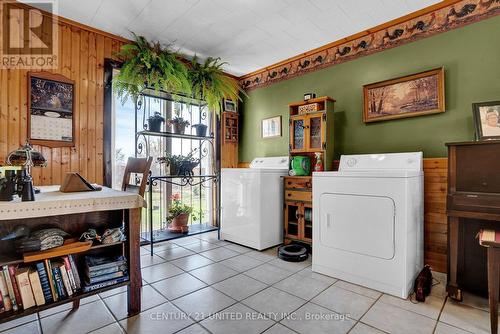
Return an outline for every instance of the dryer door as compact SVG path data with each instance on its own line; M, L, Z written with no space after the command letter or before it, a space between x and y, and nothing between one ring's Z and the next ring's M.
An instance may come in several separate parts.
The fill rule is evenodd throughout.
M320 241L323 246L329 247L348 252L389 260L395 256L395 203L392 198L383 196L360 195L333 193L323 193L320 197Z

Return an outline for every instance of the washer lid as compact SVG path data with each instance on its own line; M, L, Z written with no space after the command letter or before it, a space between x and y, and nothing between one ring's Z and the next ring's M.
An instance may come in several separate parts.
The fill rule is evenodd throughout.
M313 172L313 177L342 177L365 178L402 178L419 177L423 176L423 171L403 170L376 170L358 171L354 171L344 171L332 172L334 171L326 172Z
M250 168L253 169L259 169L288 170L289 166L289 157L287 156L282 156L278 157L260 157L253 159L251 163L250 164Z
M419 171L423 170L423 152L409 152L407 153L392 153L374 154L352 155L342 155L340 160L339 171L369 171L392 170Z

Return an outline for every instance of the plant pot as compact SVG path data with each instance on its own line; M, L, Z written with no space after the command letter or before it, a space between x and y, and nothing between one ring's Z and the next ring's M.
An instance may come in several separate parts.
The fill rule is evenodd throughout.
M177 123L172 123L172 127L173 133L178 134L184 134L185 132L185 127L187 127L183 124Z
M179 233L187 233L189 230L189 226L187 225L189 217L189 215L184 213L180 214L172 220L171 224L167 227L170 232Z
M162 122L163 124L164 120L156 118L148 118L148 130L152 132L161 132Z
M170 164L169 167L170 175L176 176L174 175L179 175L179 171L180 167L178 164Z
M196 129L196 135L200 137L205 137L206 135L207 127L208 129L207 125L203 124L196 124L191 126Z
M193 161L183 161L180 166L179 171L179 175L189 176L194 174L193 171L193 170L199 163L199 159L198 161L191 162Z

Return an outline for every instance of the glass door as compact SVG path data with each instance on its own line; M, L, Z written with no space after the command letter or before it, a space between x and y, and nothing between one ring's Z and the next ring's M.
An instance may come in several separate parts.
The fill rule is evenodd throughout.
M322 135L322 114L318 115L308 115L308 125L307 129L308 129L307 133L308 137L308 149L315 150L322 150L322 144L323 140Z
M306 126L304 117L297 117L291 119L290 136L290 151L295 152L302 152L305 148L305 130Z

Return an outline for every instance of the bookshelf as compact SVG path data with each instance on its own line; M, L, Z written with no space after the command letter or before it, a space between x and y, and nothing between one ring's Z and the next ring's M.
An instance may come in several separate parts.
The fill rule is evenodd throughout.
M71 296L37 306L33 306L26 309L11 310L0 313L0 324L9 321L67 303L72 303L74 309L79 307L79 299L122 286L128 286L128 315L135 315L141 311L141 285L142 281L140 267L140 218L143 202L143 198L137 195L105 188L98 192L60 193L57 187L40 187L42 192L36 195L36 202L0 202L0 235L5 235L12 232L19 225L25 225L32 231L43 228L52 227L58 227L72 236L66 240L64 245L45 251L21 254L16 253L14 241L0 241L0 266L14 266L19 269L29 267L33 269L36 263L43 262L47 259L60 259L65 256L71 256L74 260L80 279L83 283L85 256L113 257L122 255L126 260L125 269L128 273L128 277L117 283L107 286L99 287L94 290L86 292L82 289L75 289ZM90 228L102 232L105 228L124 227L126 240L107 244L102 244L95 242L77 242L77 238Z

